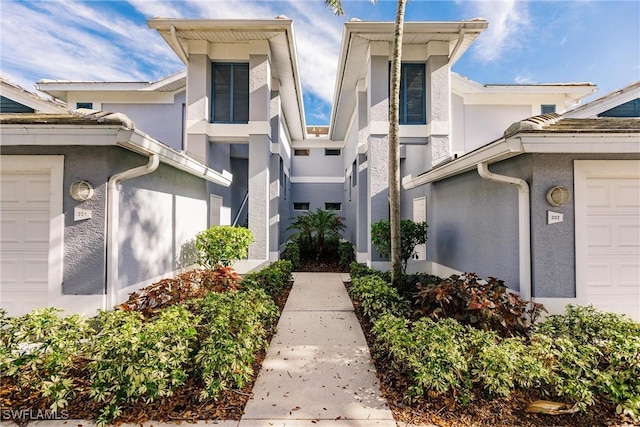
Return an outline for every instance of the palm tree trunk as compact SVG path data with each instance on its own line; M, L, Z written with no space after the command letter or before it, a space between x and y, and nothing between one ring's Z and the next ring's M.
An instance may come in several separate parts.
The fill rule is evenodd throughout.
M388 171L391 236L391 262L392 272L391 279L394 286L399 287L403 271L401 255L400 210L400 165L399 132L399 101L402 49L403 29L406 0L398 0L391 69L391 88L389 112L389 173Z

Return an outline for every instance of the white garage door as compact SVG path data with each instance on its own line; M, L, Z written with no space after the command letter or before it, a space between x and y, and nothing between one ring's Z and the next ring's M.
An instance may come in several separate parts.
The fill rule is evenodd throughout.
M50 215L50 175L48 171L42 172L5 172L1 173L0 202L0 221L1 225L0 244L0 257L1 267L0 278L2 285L1 298L3 307L12 315L19 315L27 312L36 307L46 306L48 294L49 221Z
M55 304L55 299L61 295L62 271L62 235L63 231L62 206L62 184L64 165L64 156L37 156L1 155L0 160L0 306L12 316L24 314L37 307L45 307Z
M585 221L585 238L577 240L582 242L584 253L583 265L577 265L583 274L579 276L578 287L584 286L582 300L602 310L627 314L640 321L640 162L630 161L612 161L602 168L588 169L582 184L585 191L581 206L576 193L576 220L580 214ZM607 171L611 168L617 169L607 176ZM577 226L576 235L582 231Z

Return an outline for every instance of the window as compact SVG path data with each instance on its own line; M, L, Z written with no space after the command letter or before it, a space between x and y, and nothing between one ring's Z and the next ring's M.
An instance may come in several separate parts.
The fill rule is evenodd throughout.
M76 109L93 109L93 105L92 102L77 102L76 105Z
M357 175L358 173L357 160L353 160L355 161L352 164L352 171L351 175L352 177L352 185L354 188L357 184Z
M213 89L212 100L212 121L216 123L247 123L249 119L249 67L247 63L214 63L212 66Z
M294 155L297 156L309 156L310 150L308 149L294 149Z
M541 114L555 113L556 111L556 105L554 104L550 104L546 105L544 104L542 105L541 106Z
M325 148L325 156L340 156L341 154L341 149L333 149Z
M326 202L325 205L325 210L337 210L337 211L341 210L341 203L337 202Z
M294 202L293 205L293 209L301 211L304 210L308 211L310 207L310 202Z
M426 123L425 90L425 64L402 63L401 66L401 76L399 106L399 120L400 124L422 124Z

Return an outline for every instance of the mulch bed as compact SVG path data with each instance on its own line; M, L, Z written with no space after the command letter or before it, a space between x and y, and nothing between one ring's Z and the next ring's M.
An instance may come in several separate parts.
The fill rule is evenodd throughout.
M529 403L545 398L535 391L526 392L516 391L508 398L489 399L478 397L465 407L458 405L452 397L444 397L433 394L410 404L404 398L409 387L409 379L399 375L390 368L390 364L373 350L374 338L371 331L372 325L363 315L359 304L354 301L355 312L361 325L377 371L382 393L386 399L396 421L417 425L428 424L444 427L476 426L529 427L584 427L607 426L632 426L629 419L623 420L617 416L611 404L606 402L598 403L588 408L586 413L581 412L565 415L548 415L528 413L523 411ZM483 396L479 391L475 396Z
M294 271L303 272L334 272L347 273L351 270L349 266L340 266L336 260L328 260L322 259L317 261L315 260L305 260L301 261L301 266Z
M251 392L266 353L264 351L257 355L253 365L254 373L252 381L242 388L222 392L215 400L200 401L198 396L203 387L195 378L189 378L186 383L175 390L173 395L147 404L139 403L123 406L121 415L115 420L115 424L130 423L140 424L151 420L161 422L209 420L240 420L247 402L251 396ZM12 420L21 425L27 424L28 419L12 419L11 413L36 416L40 410L42 415L48 410L50 402L43 398L39 393L21 391L12 378L3 378L0 387L0 414L3 421ZM83 390L70 399L67 407L58 411L58 416L65 419L77 419L96 420L101 406L89 396L89 382L84 380ZM291 282L273 299L282 312L293 283ZM83 377L83 366L80 362L76 367L79 377Z

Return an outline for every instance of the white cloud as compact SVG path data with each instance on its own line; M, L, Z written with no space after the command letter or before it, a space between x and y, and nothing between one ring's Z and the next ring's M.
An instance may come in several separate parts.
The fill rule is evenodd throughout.
M489 62L498 59L505 54L514 49L520 49L528 38L527 31L529 24L529 13L528 2L521 0L505 0L487 1L464 2L463 4L471 8L476 16L481 16L489 21L489 28L479 37L474 45L475 55L484 62Z
M523 74L517 75L515 78L515 82L518 84L534 84L536 83L528 72Z

